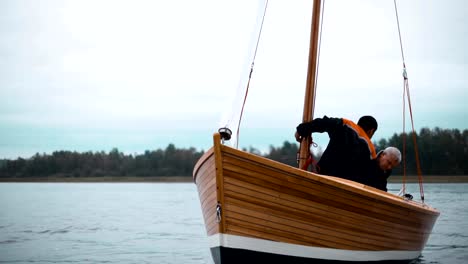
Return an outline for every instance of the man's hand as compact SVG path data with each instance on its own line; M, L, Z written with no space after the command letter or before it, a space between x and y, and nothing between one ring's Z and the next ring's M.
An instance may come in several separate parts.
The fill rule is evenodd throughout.
M297 142L301 142L302 140L302 138L296 130L295 135L295 137Z
M301 136L300 136L298 132L296 130L295 135L296 141L300 143L305 138ZM307 139L309 139L309 143L310 142L316 145L313 141L312 136L308 136Z

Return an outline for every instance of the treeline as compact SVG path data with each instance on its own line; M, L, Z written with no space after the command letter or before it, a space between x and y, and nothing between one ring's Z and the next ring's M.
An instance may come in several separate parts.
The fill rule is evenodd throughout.
M468 129L461 131L457 129L442 129L437 127L433 129L424 128L416 135L416 139L421 169L423 175L468 175ZM379 149L383 149L388 146L393 146L402 150L404 140L406 143L406 172L410 175L417 175L415 151L415 146L413 143L413 133L400 134L395 134L388 140L382 139L375 145ZM401 175L404 165L402 161L402 165L394 170L395 174Z
M19 158L15 160L6 160L0 161L0 177L44 177L48 176L61 177L91 177L114 176L187 176L191 175L195 162L203 155L203 151L197 151L193 148L185 149L177 149L174 144L169 144L165 150L160 149L152 151L147 150L142 155L127 155L121 152L116 148L112 149L109 153L103 151L99 152L86 152L82 153L67 151L56 151L51 154L37 154L28 159Z
M103 151L99 152L86 152L82 153L67 151L57 151L50 154L37 154L27 159L19 158L15 160L0 160L0 177L6 178L17 177L45 177L49 176L64 177L141 176L191 176L194 165L204 153L193 148L185 149L177 149L174 144L169 144L166 149L160 149L152 151L147 150L142 155L126 155L115 148L107 153ZM434 128L434 129L423 128L416 136L416 140L419 152L420 164L424 175L468 175L468 130ZM413 175L417 174L416 160L412 134L395 134L390 138L374 142L378 151L388 146L394 146L402 150L405 141L406 155L406 175ZM282 146L278 147L270 146L269 153L262 153L253 147L243 150L259 155L293 166L297 166L296 158L299 147L297 143L284 142ZM402 174L403 165L393 172L397 175Z

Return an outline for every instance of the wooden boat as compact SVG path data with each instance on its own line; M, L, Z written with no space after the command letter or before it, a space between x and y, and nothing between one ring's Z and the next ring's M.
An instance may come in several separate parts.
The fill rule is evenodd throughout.
M213 147L206 152L195 165L193 177L198 190L204 221L214 263L324 263L359 262L374 263L407 262L419 257L428 239L439 213L428 205L417 202L358 183L336 177L321 175L290 166L233 148L223 144L222 132L213 134ZM321 1L315 1L313 10L316 24ZM311 39L317 36L312 29ZM304 120L308 119L305 108ZM312 55L310 61L314 64L314 59ZM311 87L315 77L311 77Z

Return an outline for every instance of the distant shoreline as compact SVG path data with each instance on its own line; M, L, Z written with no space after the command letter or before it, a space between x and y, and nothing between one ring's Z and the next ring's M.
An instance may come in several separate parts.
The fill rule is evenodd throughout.
M423 176L422 180L424 184L425 183L468 183L468 175L464 175L450 176L430 175L432 176ZM403 177L399 175L394 175L396 176L390 176L388 180L388 183L401 183L403 179ZM409 183L418 183L419 181L418 176L407 176L406 178L406 182Z
M116 176L92 177L52 177L37 177L15 178L0 178L0 182L52 182L75 183L115 183L148 183L152 182L157 183L193 183L192 177L188 176L158 176L138 177ZM463 176L423 176L423 183L468 183L468 174ZM403 177L398 175L389 177L388 183L401 183ZM417 176L406 176L406 183L418 183L419 181Z
M14 178L0 178L0 182L57 182L72 183L87 182L91 183L108 182L110 183L115 182L129 183L134 182L136 183L141 182L165 182L184 183L193 182L192 177L186 176L156 176L140 177L114 176L92 177L56 177L53 176L49 177L36 177Z

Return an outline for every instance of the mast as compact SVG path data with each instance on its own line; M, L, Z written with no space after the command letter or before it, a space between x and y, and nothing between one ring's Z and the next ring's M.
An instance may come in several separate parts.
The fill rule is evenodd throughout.
M311 30L310 38L309 55L307 76L306 85L305 97L304 101L303 122L307 122L312 121L313 117L314 105L315 101L314 99L315 95L317 72L317 58L318 50L319 28L320 20L321 0L314 0L312 15ZM301 141L300 146L300 151L299 168L303 168L306 161L310 154L310 148L311 138L307 137Z

